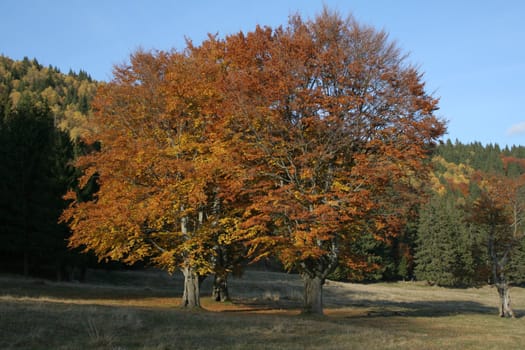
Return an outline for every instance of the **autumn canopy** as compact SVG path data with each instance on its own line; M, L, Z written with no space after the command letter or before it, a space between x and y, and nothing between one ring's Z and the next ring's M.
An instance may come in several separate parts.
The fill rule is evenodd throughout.
M352 248L357 237L366 233L386 241L399 232L416 201L428 171L426 159L431 146L445 131L444 124L432 114L437 108L437 100L425 92L420 72L405 62L405 58L385 34L325 10L313 20L305 21L298 16L291 17L288 26L278 28L258 27L253 31L220 38L211 36L199 46L189 43L183 52L135 52L128 65L115 67L113 80L100 88L94 104L95 112L86 141L100 143L100 150L79 158L77 165L84 171L83 184L96 177L100 189L91 200L81 201L71 192L72 203L63 216L72 229L71 246L84 246L101 257L129 262L145 261L170 270L181 269L185 274L184 306L198 306L199 278L210 273L228 274L240 254L256 260L270 256L278 257L286 267L301 274L305 284L305 312L322 313L322 284L339 263L357 270L364 267L362 260Z

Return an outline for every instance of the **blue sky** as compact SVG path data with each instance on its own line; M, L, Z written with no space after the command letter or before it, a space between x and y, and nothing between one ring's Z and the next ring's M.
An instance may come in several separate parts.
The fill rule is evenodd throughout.
M436 114L448 122L448 138L466 143L475 141L502 145L525 145L525 1L517 0L484 1L466 0L425 1L421 0L268 0L262 1L252 0L170 0L0 0L0 53L14 59L35 58L42 64L56 66L64 72L83 69L97 80L111 80L112 65L126 62L130 53L139 48L166 50L183 48L186 36L198 44L209 33L217 33L221 36L236 32L252 30L256 24L273 26L285 25L290 14L299 13L305 18L311 18L321 11L324 5L346 16L351 13L360 22L385 30L403 51L410 54L409 61L417 65L424 74L428 91L440 98L440 109Z

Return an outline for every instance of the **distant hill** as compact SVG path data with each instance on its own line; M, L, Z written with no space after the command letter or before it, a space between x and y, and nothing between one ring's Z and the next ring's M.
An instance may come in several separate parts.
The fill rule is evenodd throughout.
M25 58L19 62L4 56L0 56L0 115L4 117L12 111L17 109L20 104L29 101L36 106L47 106L50 110L55 126L68 132L74 139L81 133L83 125L90 112L90 104L99 83L93 80L86 71L75 72L71 71L66 75L53 66L45 67L39 64L37 60Z

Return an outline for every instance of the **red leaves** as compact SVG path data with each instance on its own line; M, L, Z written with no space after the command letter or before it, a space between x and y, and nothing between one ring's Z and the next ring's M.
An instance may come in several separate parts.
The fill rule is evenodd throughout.
M307 259L320 259L333 251L333 242L341 246L351 243L352 235L367 231L377 232L377 237L388 237L401 228L405 208L418 199L414 193L427 174L427 168L423 162L426 157L426 147L444 132L444 126L432 115L438 101L425 94L418 72L411 68L403 68L402 59L395 47L386 44L386 35L325 13L313 22L303 23L299 17L294 18L293 27L286 31L256 32L242 39L242 45L235 46L242 38L228 37L234 55L225 57L234 61L237 72L229 77L236 88L231 100L242 113L238 115L238 124L246 125L241 138L251 155L243 160L255 172L246 189L252 193L253 203L243 226L260 230L258 242L270 245L288 266L299 267L298 263ZM259 57L264 42L264 57Z

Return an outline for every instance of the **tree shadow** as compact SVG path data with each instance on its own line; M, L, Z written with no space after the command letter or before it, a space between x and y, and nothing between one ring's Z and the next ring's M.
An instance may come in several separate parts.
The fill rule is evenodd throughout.
M497 302L497 295L494 295L494 306L466 298L452 298L448 299L440 297L436 298L437 300L426 300L426 298L416 298L413 300L405 300L408 298L399 298L403 300L395 300L395 296L391 299L383 292L378 294L371 291L366 292L369 297L365 296L362 291L356 291L349 288L327 288L325 295L327 301L325 304L325 309L339 310L343 315L345 309L349 309L360 310L360 312L349 313L348 317L354 318L395 317L443 317L459 315L493 315L497 317L498 313ZM517 319L525 316L525 310L513 308ZM429 299L433 297L429 295Z
M40 299L49 298L54 299L83 300L87 299L94 300L120 300L162 298L177 297L182 294L171 286L163 288L155 287L154 288L143 285L133 286L126 286L104 285L77 283L63 282L54 282L45 280L16 278L8 278L1 281L2 286L0 290L0 296L18 298Z
M330 283L324 289L326 314L349 318L420 317L443 317L457 315L498 315L497 302L497 295L494 295L494 306L473 300L468 300L468 294L446 300L442 297L432 301L432 295L427 297L414 294L414 300L404 297L388 296L388 289L376 293L373 288L366 290L345 284ZM131 286L79 284L9 278L1 280L0 297L28 298L38 300L45 298L86 301L97 305L97 300L103 301L110 300L120 301L135 300L129 305L156 305L170 307L176 304L182 293L182 279L177 276L173 276L150 287L147 282ZM302 308L303 286L298 276L279 274L274 275L256 273L246 279L233 280L230 286L231 304L223 306L208 299L211 292L211 281L205 281L201 289L201 298L207 299L205 309L212 312L242 313L299 314ZM525 309L514 309L518 318L524 317ZM403 286L395 292L403 294Z
M324 306L327 314L353 318L408 317L443 317L459 315L489 315L498 317L497 294L492 301L486 302L477 301L474 297L470 301L468 294L460 295L457 299L453 296L449 299L439 295L439 291L433 290L428 290L429 293L438 293L432 301L433 295L425 296L426 290L422 289L420 298L415 292L414 301L404 296L396 300L395 296L390 297L384 291L376 293L373 285L367 292L360 289L352 288L352 284L342 284L330 282L324 287ZM283 310L295 310L299 312L302 307L302 283L296 278L292 278L285 281L276 281L269 285L256 284L247 291L247 295L258 295L258 297L248 298L244 296L232 299L234 303L240 304L254 311L272 311L279 312ZM525 316L525 310L514 308L517 319ZM403 294L403 287L399 287L397 293ZM244 309L240 312L249 312Z
M367 310L361 314L349 316L357 318L368 317L366 318L375 317L444 317L457 315L488 314L497 315L498 311L497 307L491 307L477 302L471 301L446 300L444 301L421 301L405 302L383 301L360 299L350 301L347 307L353 307L367 308Z

